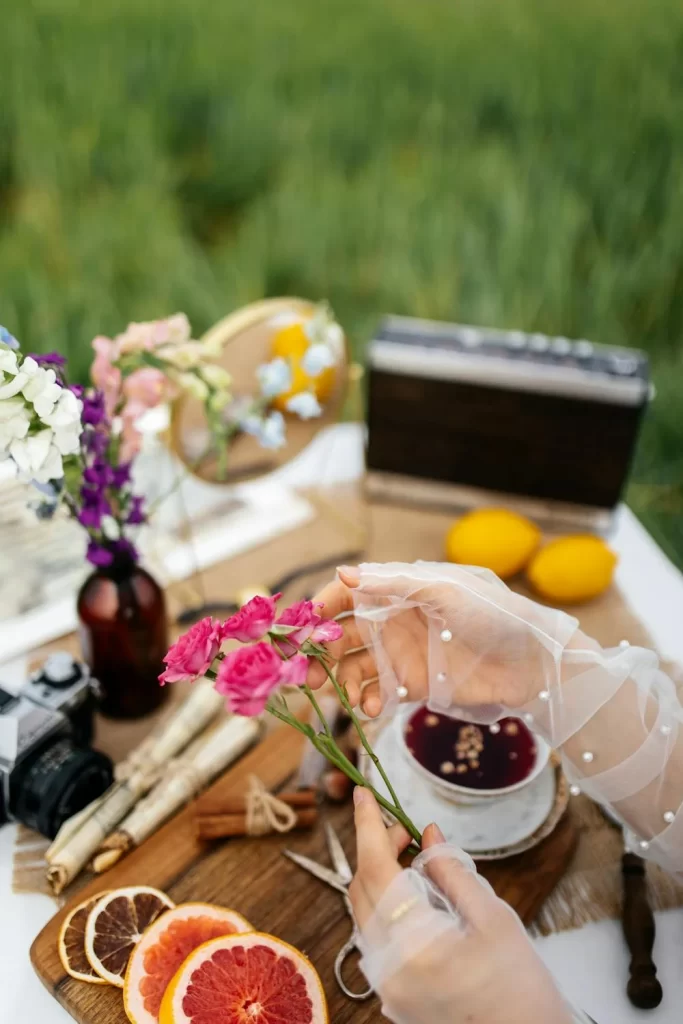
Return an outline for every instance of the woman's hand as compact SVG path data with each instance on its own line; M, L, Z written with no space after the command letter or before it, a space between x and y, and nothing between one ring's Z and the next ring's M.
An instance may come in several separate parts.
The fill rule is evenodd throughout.
M543 689L549 674L554 672L558 653L576 631L577 622L560 612L539 605L511 591L489 572L446 564L418 563L411 565L374 565L338 570L338 579L327 586L315 599L324 605L322 613L327 619L346 614L343 638L327 647L339 664L337 678L345 685L352 705L359 704L370 717L379 714L395 686L405 686L410 701L432 697L439 706L502 706L513 709L523 707ZM314 688L322 685L325 677L320 665L311 668L309 683Z
M362 936L363 966L383 1001L383 1013L396 1024L570 1024L573 1017L548 972L529 941L515 913L494 894L490 886L451 855L438 856L438 848L445 840L434 824L425 831L422 848L437 854L426 866L425 872L459 914L459 920L433 908L425 897L405 900L404 873L397 858L411 839L399 824L386 829L378 806L368 789L357 788L354 793L357 837L357 873L348 891Z

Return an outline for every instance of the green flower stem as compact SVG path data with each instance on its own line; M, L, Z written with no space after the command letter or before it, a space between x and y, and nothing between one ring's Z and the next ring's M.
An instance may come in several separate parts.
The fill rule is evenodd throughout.
M378 803L403 825L417 844L421 843L421 835L419 831L407 816L401 807L393 804L368 783L360 772L341 751L332 737L327 733L316 734L310 725L302 722L288 712L283 711L269 702L266 709L279 720L294 727L311 741L315 748L357 785L370 789ZM314 707L318 704L314 699L313 703Z
M322 712L313 692L306 683L302 688L313 707L323 727L326 736L332 739L332 733L329 725L325 717Z
M397 809L404 813L400 802L377 756L372 748L343 688L339 684L335 676L330 670L323 657L318 656L318 660L323 667L328 677L332 683L345 710L351 719L366 752L373 762L385 784Z

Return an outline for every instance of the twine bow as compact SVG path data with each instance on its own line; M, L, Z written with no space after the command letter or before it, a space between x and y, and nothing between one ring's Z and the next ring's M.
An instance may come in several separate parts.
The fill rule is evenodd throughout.
M286 833L294 828L297 819L295 811L268 791L261 780L256 775L250 775L248 781L248 786L245 799L246 815L246 831L248 835L257 836L265 835L273 832Z

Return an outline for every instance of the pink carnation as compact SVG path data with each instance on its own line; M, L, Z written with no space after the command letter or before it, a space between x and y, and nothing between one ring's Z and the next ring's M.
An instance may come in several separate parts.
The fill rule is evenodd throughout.
M283 682L287 682L285 663L270 644L262 642L252 645L239 648L231 652L221 661L215 686L216 690L227 698L228 709L237 714L250 717L258 715L264 710L270 696Z
M278 594L268 598L257 595L241 607L239 611L223 623L223 637L245 642L260 640L267 634L272 627L275 619L277 599L282 595Z
M181 681L189 679L193 681L206 674L219 650L223 639L222 627L219 621L206 617L188 630L169 650L164 659L167 668L159 677L161 684Z
M277 620L277 625L284 625L297 627L294 631L288 634L286 638L277 641L282 651L287 654L299 648L307 641L315 643L324 643L339 639L342 635L343 631L341 626L333 620L323 620L315 609L323 605L315 606L311 600L302 600L286 609Z

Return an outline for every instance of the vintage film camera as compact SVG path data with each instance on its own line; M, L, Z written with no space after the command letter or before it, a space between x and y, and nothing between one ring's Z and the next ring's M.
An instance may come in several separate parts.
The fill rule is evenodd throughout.
M503 503L541 520L597 529L608 527L627 480L642 417L651 394L647 357L641 352L568 339L390 316L384 319L369 348L368 469L367 489L371 497L381 500L414 503L455 510L483 504Z
M52 839L66 820L105 792L114 779L111 759L89 747L93 731L93 716L97 694L97 687L86 666L62 651L49 656L42 668L33 674L15 696L0 688L0 822L16 820Z

